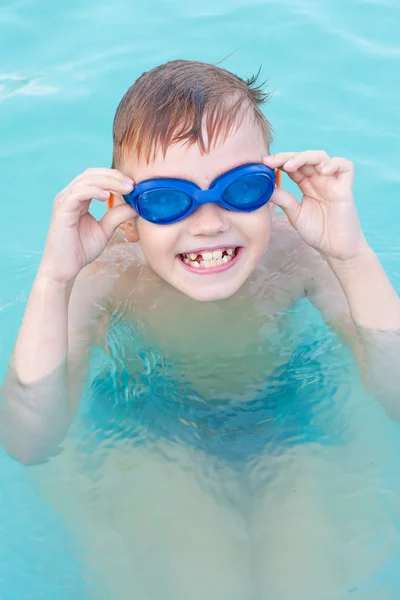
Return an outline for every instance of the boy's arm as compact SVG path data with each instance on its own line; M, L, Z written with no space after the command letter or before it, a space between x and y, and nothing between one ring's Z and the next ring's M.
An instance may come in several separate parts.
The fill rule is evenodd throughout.
M312 262L313 276L308 279L307 294L312 303L321 311L327 323L351 345L357 358L365 385L383 404L388 412L393 418L400 419L400 377L398 370L400 351L400 300L383 269L376 255L370 247L366 245L364 249L356 259L349 261L342 261L331 259L325 260L316 253Z
M113 267L114 273L110 273L105 265L96 265L88 267L89 271L85 278L78 279L71 296L69 307L68 364L69 388L69 399L72 418L77 412L82 393L83 381L88 369L90 354L95 347L108 351L107 344L107 333L111 311L112 286L115 279L115 266Z
M124 194L132 190L134 182L115 169L88 169L69 184L56 196L53 206L52 216L40 268L34 283L3 387L0 391L0 441L13 456L26 464L41 462L56 452L67 431L76 407L80 384L96 334L100 335L97 324L101 322L95 282L104 281L101 273L82 286L88 273L96 273L97 267L94 263L106 249L117 228L125 221L138 216L127 202L112 208L98 221L88 212L93 198L105 202L110 196L110 192Z
M353 325L350 335L358 357L364 379L370 390L379 397L389 413L396 418L400 418L400 378L396 371L397 362L400 355L400 300L373 251L368 245L363 234L353 195L354 165L342 157L330 157L322 150L301 152L285 152L265 157L263 161L268 167L283 170L297 185L302 194L301 203L287 190L276 188L271 200L284 211L289 222L306 245L324 257L344 293ZM346 335L346 329L340 320L333 321L325 304L322 300L324 292L322 273L320 269L308 291L329 321Z
M59 445L65 436L78 406L82 379L87 368L90 352L93 346L105 339L108 312L97 301L97 286L88 275L91 265L79 275L73 286L61 284L39 271L35 280L2 389L0 401L1 417L0 426L1 442L12 456L25 464L37 464L59 452Z

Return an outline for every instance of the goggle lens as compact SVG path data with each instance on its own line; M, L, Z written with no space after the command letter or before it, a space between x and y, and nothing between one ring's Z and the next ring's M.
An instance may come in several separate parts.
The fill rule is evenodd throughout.
M145 219L151 222L158 223L163 223L178 220L185 215L192 205L192 201L189 195L184 192L170 188L162 188L142 193L137 200L140 214Z
M223 195L223 200L229 205L238 210L256 208L260 207L268 201L273 191L272 186L271 179L267 176L263 174L249 174L242 177L230 184L226 189Z

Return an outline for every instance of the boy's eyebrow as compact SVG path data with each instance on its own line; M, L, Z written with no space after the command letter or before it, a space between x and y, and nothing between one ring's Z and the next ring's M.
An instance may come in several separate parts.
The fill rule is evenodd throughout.
M232 170L248 164L255 164L255 161L251 161L247 160L248 161L241 161L228 169L226 169L222 171L217 173L213 180L216 179L225 173Z
M178 171L173 175L153 175L147 179L156 179L160 178L167 179L180 179L193 182L193 179L183 174ZM249 164L254 164L255 161L242 161L229 168L217 172L214 176L211 182L213 181L225 173L239 167Z

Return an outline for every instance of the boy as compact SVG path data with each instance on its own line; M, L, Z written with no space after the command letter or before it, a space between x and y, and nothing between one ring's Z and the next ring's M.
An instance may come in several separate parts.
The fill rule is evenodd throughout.
M7 451L25 464L36 464L57 453L77 409L91 350L100 346L116 362L121 359L130 378L137 376L137 350L120 338L113 345L112 326L119 319L136 325L143 348L158 348L161 366L154 366L155 377L170 368L174 377L188 382L193 393L210 402L219 397L244 397L264 383L299 343L294 335L278 353L270 342L286 327L292 327L290 308L297 299L307 296L323 315L328 324L353 348L366 384L381 397L390 413L397 416L400 385L393 369L400 347L400 301L362 232L352 196L353 166L349 161L318 151L270 153L271 127L259 109L266 97L258 88L215 66L186 61L173 61L147 72L126 92L114 119L113 169L88 169L56 196L43 259L32 290L3 389L2 439ZM188 197L179 194L181 184L171 180L166 196L154 195L159 178L186 180L204 191L220 176L251 175L247 165L255 165L274 187L274 170L281 169L297 184L303 196L301 203L285 190L276 186L270 200L246 207L247 192L231 193L232 211L217 196L190 212ZM196 588L202 598L210 585L215 598L242 598L246 584L235 579L238 569L229 565L244 564L243 546L235 555L228 541L229 517L218 505L207 529L214 539L204 541L204 546L218 548L218 570L207 565L210 581ZM171 506L178 503L182 523L193 523L181 498L186 495L201 512L212 500L184 476L184 469L169 467L165 490L171 489ZM303 590L311 598L312 575L317 571L318 552L304 565L299 552L293 551L293 565L297 562L299 575L292 580L300 599ZM92 198L109 203L109 211L98 222L88 213ZM146 468L159 481L167 477L149 450ZM165 577L159 590L144 582L142 598L160 597L165 591ZM261 598L273 577L264 564L258 579ZM179 590L170 588L171 597L198 598L180 579ZM149 523L157 517L146 505L152 494L149 487L142 509L140 518ZM290 584L281 573L272 589L279 599ZM192 454L179 444L173 450L184 465L190 464ZM135 187L150 179L149 188L134 204ZM199 528L194 536L194 545L201 547ZM274 213L274 204L284 210L284 216ZM328 576L324 570L320 585L326 585Z

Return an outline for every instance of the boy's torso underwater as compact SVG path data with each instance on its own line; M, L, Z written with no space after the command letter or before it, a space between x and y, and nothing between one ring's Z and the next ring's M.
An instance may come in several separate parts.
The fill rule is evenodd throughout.
M89 394L90 420L94 429L109 438L115 436L155 444L160 437L193 445L207 453L247 461L253 453L264 451L267 445L274 453L282 442L298 443L319 438L322 432L313 423L313 413L322 396L323 374L318 357L321 353L321 344L327 348L331 344L311 338L308 303L300 300L304 295L304 278L294 251L285 255L285 264L278 267L271 262L260 264L247 284L231 299L209 303L200 303L188 298L161 280L140 263L132 264L117 281L107 336L107 357L105 369L92 380Z

